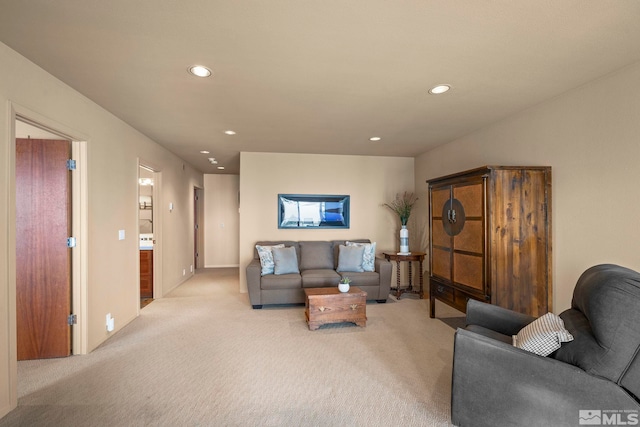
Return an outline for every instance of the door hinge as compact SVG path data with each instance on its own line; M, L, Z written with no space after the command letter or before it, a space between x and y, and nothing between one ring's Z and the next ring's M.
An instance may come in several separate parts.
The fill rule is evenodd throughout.
M67 319L67 322L69 326L77 324L77 315L73 314L70 314Z
M76 238L74 237L68 237L67 240L67 247L71 248L76 247Z
M196 231L197 230L199 229L199 225L197 224L196 223L194 227Z
M70 159L68 159L66 163L67 165L67 169L71 171L72 170L76 170L76 160Z

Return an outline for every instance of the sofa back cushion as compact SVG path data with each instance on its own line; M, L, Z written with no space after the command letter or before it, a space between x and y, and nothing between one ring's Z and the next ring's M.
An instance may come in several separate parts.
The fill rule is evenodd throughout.
M640 273L619 266L607 264L593 267L584 272L579 279L573 294L572 308L560 314L567 328L574 337L573 341L565 344L554 354L554 358L580 367L591 374L601 376L619 384L626 383L623 379L629 370L640 349ZM640 385L636 385L636 393Z
M299 241L300 251L300 270L327 269L335 269L335 265L334 263L332 243L327 241Z

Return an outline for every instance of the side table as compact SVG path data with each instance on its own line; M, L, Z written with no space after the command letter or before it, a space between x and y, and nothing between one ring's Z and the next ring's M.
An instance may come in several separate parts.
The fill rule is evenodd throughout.
M396 262L397 282L396 293L395 297L399 299L403 293L407 293L418 294L421 300L423 297L423 263L426 253L422 252L412 252L409 254L385 253L382 253L387 260ZM400 269L400 262L408 262L408 275L409 283L407 288L401 288ZM413 290L412 273L412 267L411 263L414 261L419 261L419 290Z

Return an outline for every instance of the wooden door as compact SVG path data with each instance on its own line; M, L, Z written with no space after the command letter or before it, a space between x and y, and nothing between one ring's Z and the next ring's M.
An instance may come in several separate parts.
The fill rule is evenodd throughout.
M17 324L17 360L23 360L69 356L71 351L70 328L67 318L71 312L71 251L67 246L67 239L70 235L71 201L70 173L67 168L67 161L70 157L70 141L59 140L16 139L16 302Z

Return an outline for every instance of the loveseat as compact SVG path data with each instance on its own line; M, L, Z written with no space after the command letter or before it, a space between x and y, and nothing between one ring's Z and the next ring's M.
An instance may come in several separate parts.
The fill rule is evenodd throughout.
M616 265L606 264L592 267L582 274L575 287L571 307L559 315L572 339L557 344L556 349L545 357L514 346L512 336L518 337L525 326L533 323L534 318L499 307L472 300L467 304L467 328L457 330L454 341L454 351L451 406L453 424L457 426L566 426L589 425L638 425L640 410L640 273ZM529 327L534 332L540 329Z
M246 266L246 276L250 303L255 310L267 304L292 304L305 302L304 288L337 287L341 277L348 276L351 280L350 285L358 287L367 293L367 300L375 300L379 303L386 302L390 290L392 266L389 261L375 256L375 244L365 239L347 241L265 241L256 243L253 260ZM264 248L270 248L271 255L274 259L271 266L261 260L259 249L269 258ZM295 261L291 260L295 252ZM298 265L290 265L293 261ZM281 245L281 248L271 249Z

